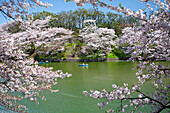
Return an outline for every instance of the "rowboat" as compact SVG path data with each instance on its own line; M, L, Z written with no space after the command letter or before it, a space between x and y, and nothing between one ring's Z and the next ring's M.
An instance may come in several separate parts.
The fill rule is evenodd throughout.
M79 64L79 66L90 66L87 64Z
M38 62L38 64L44 64L44 62Z
M46 62L40 61L42 62L38 62L38 64L42 64L47 63L48 65L49 61L44 61Z

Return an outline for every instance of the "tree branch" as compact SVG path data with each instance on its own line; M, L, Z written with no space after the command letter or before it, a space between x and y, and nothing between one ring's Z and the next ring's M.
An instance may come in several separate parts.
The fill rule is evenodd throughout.
M16 19L14 18L1 9L0 10L1 12L7 16L13 19L14 20Z
M158 103L162 106L166 106L159 101L148 96L141 92L142 91L137 90L136 91L140 93L145 97L151 100L152 101L154 101Z

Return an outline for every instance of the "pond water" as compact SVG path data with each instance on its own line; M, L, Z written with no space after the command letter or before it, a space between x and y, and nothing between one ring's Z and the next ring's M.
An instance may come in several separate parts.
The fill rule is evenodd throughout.
M48 101L40 101L40 105L37 105L33 102L28 101L30 100L26 100L22 103L28 107L28 112L35 113L88 113L103 113L108 109L111 107L114 108L118 106L120 102L118 101L114 103L109 104L106 108L100 109L97 105L98 102L103 102L103 100L99 100L89 97L84 96L82 93L85 90L90 91L88 90L93 89L102 90L102 88L104 88L108 91L112 90L112 84L116 84L121 86L124 83L134 84L138 80L136 79L135 70L130 69L135 65L131 62L121 62L119 61L115 62L89 62L89 67L80 67L78 62L60 63L55 63L43 64L43 66L45 66L54 67L54 71L60 69L64 72L68 72L74 75L70 78L60 79L58 80L58 84L53 87L53 89L59 89L59 92L55 93L50 93L49 91L45 91L41 93L41 94L46 96L47 100Z

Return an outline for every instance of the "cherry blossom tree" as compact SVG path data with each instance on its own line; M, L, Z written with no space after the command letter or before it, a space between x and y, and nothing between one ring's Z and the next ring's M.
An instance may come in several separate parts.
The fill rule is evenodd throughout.
M68 41L68 39L72 38L71 34L73 33L72 31L62 28L56 28L58 27L50 28L48 24L51 18L52 17L47 17L43 20L41 20L37 19L36 21L28 20L24 21L20 21L20 25L19 28L22 31L14 33L13 32L11 33L12 29L9 33L9 29L11 29L11 27L15 28L16 24L16 22L15 21L11 21L7 23L4 23L0 28L0 35L7 37L5 38L11 37L15 40L17 40L18 41L14 44L21 48L24 51L26 51L30 49L30 44L33 43L37 53L39 52L37 48L39 48L44 45L47 49L48 48L46 53L48 54L48 53L54 49L56 50L58 47L58 50L60 50L64 47L55 44L58 43L67 43ZM58 35L61 34L63 35Z
M60 70L56 71L52 71L52 68L47 68L40 66L38 66L38 62L31 58L26 54L24 54L19 45L26 44L30 43L33 39L35 40L36 36L35 35L38 31L44 34L41 34L41 39L45 35L49 34L50 32L54 32L58 31L54 29L49 29L43 32L41 28L46 26L44 24L46 20L42 21L38 24L37 28L32 26L36 26L38 22L36 21L33 23L29 23L32 21L22 21L21 18L22 15L26 15L28 13L29 7L40 6L46 6L44 7L52 6L51 4L40 2L42 1L34 0L16 0L18 1L12 0L1 0L0 12L4 14L5 17L8 17L14 19L14 22L18 22L21 23L21 29L25 31L23 33L13 34L6 32L4 32L3 28L8 28L9 24L4 25L1 29L0 42L0 98L0 105L5 107L6 109L19 112L25 112L26 108L26 106L22 105L19 100L25 99L29 99L29 100L37 103L38 105L40 100L46 100L45 96L39 94L39 92L44 90L48 90L52 92L56 92L60 90L56 89L54 90L50 88L54 85L57 84L57 79L59 78L63 79L63 78L72 76L72 75L68 73L64 73ZM63 32L63 29L59 30ZM29 39L24 39L27 37Z
M136 62L136 59L138 64L136 67L138 70L137 74L138 82L129 87L128 83L124 83L124 86L117 86L116 84L112 84L113 90L108 92L104 88L101 92L96 90L90 90L90 92L84 91L83 94L88 95L94 98L106 98L106 101L102 103L98 103L98 106L101 108L105 107L109 101L121 100L120 106L117 110L112 108L106 111L109 112L115 112L120 111L125 112L132 112L136 111L138 107L145 107L147 104L152 106L151 112L155 112L158 113L166 109L170 109L170 84L165 81L169 79L170 69L168 64L166 65L160 62L153 62L156 60L161 61L159 60L163 60L170 61L170 42L169 33L170 25L169 21L170 17L169 11L170 1L168 0L162 0L162 2L159 0L139 0L139 2L146 4L147 9L154 12L149 17L145 14L141 8L139 11L134 12L134 11L121 6L117 7L118 6L108 5L105 1L99 0L66 0L69 1L73 1L77 3L77 5L81 6L85 4L85 3L89 3L96 7L100 6L101 7L106 7L112 10L116 10L118 13L122 13L126 16L134 17L140 20L140 25L135 25L135 22L132 28L125 28L123 31L123 35L119 42L121 44L128 44L129 46L124 48L125 52L131 53L131 57L129 60ZM154 92L149 91L145 92L142 90L143 86L147 82L154 86ZM127 107L132 107L133 109L132 111L128 111ZM137 96L132 95L136 91Z
M85 20L84 23L85 24L87 25L81 30L80 31L80 35L79 35L81 38L84 44L85 43L86 43L88 47L92 50L103 50L100 52L106 53L104 54L108 54L110 53L112 49L112 45L115 45L115 41L114 41L116 37L115 32L113 29L101 28L97 28L95 22L95 20Z

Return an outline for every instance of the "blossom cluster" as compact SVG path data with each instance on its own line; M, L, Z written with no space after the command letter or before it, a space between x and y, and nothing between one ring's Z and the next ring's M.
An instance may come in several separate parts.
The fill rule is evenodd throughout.
M0 7L0 11L5 15L3 16L7 16L14 19L15 17L17 18L21 18L21 16L27 15L27 14L29 10L29 8L35 8L41 6L48 8L49 6L53 6L52 4L48 3L43 3L42 1L36 0L7 0L9 1L5 0L1 0L0 2L1 6Z
M115 41L114 41L116 37L115 32L113 29L101 28L97 28L94 23L96 22L93 20L85 20L85 23L89 25L86 25L81 31L80 29L80 34L79 36L83 39L81 40L85 43L87 43L87 45L90 49L95 50L103 50L104 53L108 54L110 53L112 49L112 45L116 44L115 43Z
M106 98L106 101L102 103L98 103L99 108L102 108L106 106L109 102L113 100L117 100L120 99L122 101L130 100L128 104L127 102L126 105L123 105L121 102L121 106L120 110L123 112L125 112L125 110L127 107L131 107L142 106L144 104L148 104L150 101L146 96L141 93L138 94L138 97L134 98L132 98L131 93L137 90L136 87L137 87L136 85L131 89L128 88L128 84L126 83L124 83L124 86L120 87L115 84L114 84L111 86L115 89L113 90L109 92L108 92L104 89L102 89L102 92L96 90L94 91L95 90L90 90L90 92L84 91L83 92L86 96L89 95L91 97L100 99L98 98ZM113 109L109 109L109 110L106 111L108 112L117 112L117 111Z
M122 30L123 36L122 34L122 38L119 40L119 44L128 44L128 47L124 47L124 52L129 53L131 53L131 59L139 58L137 59L139 60L165 60L169 61L170 59L170 55L169 57L170 52L170 48L169 50L170 44L169 35L169 31L168 31L164 29L156 29L158 30L148 29L148 27L152 25L147 25L145 24L146 29L143 29L145 28L140 26L138 27L128 27Z
M68 1L72 1L77 3L77 5L82 6L86 4L87 3L89 3L97 7L98 7L98 3L100 7L106 7L111 10L115 10L119 13L121 12L126 15L128 15L142 19L145 19L146 21L147 18L145 14L143 14L143 10L141 8L139 11L135 12L132 10L128 9L125 7L120 7L114 6L111 4L108 5L105 1L101 0L66 0ZM154 6L155 8L159 7L161 11L163 10L167 12L169 9L169 2L168 0L164 0L162 3L160 0L139 0L139 2L143 3L143 1L146 5L147 9L151 9L149 10L153 11L152 4L156 5ZM156 14L160 12L156 11L155 11ZM110 0L108 1L112 1L114 0Z

